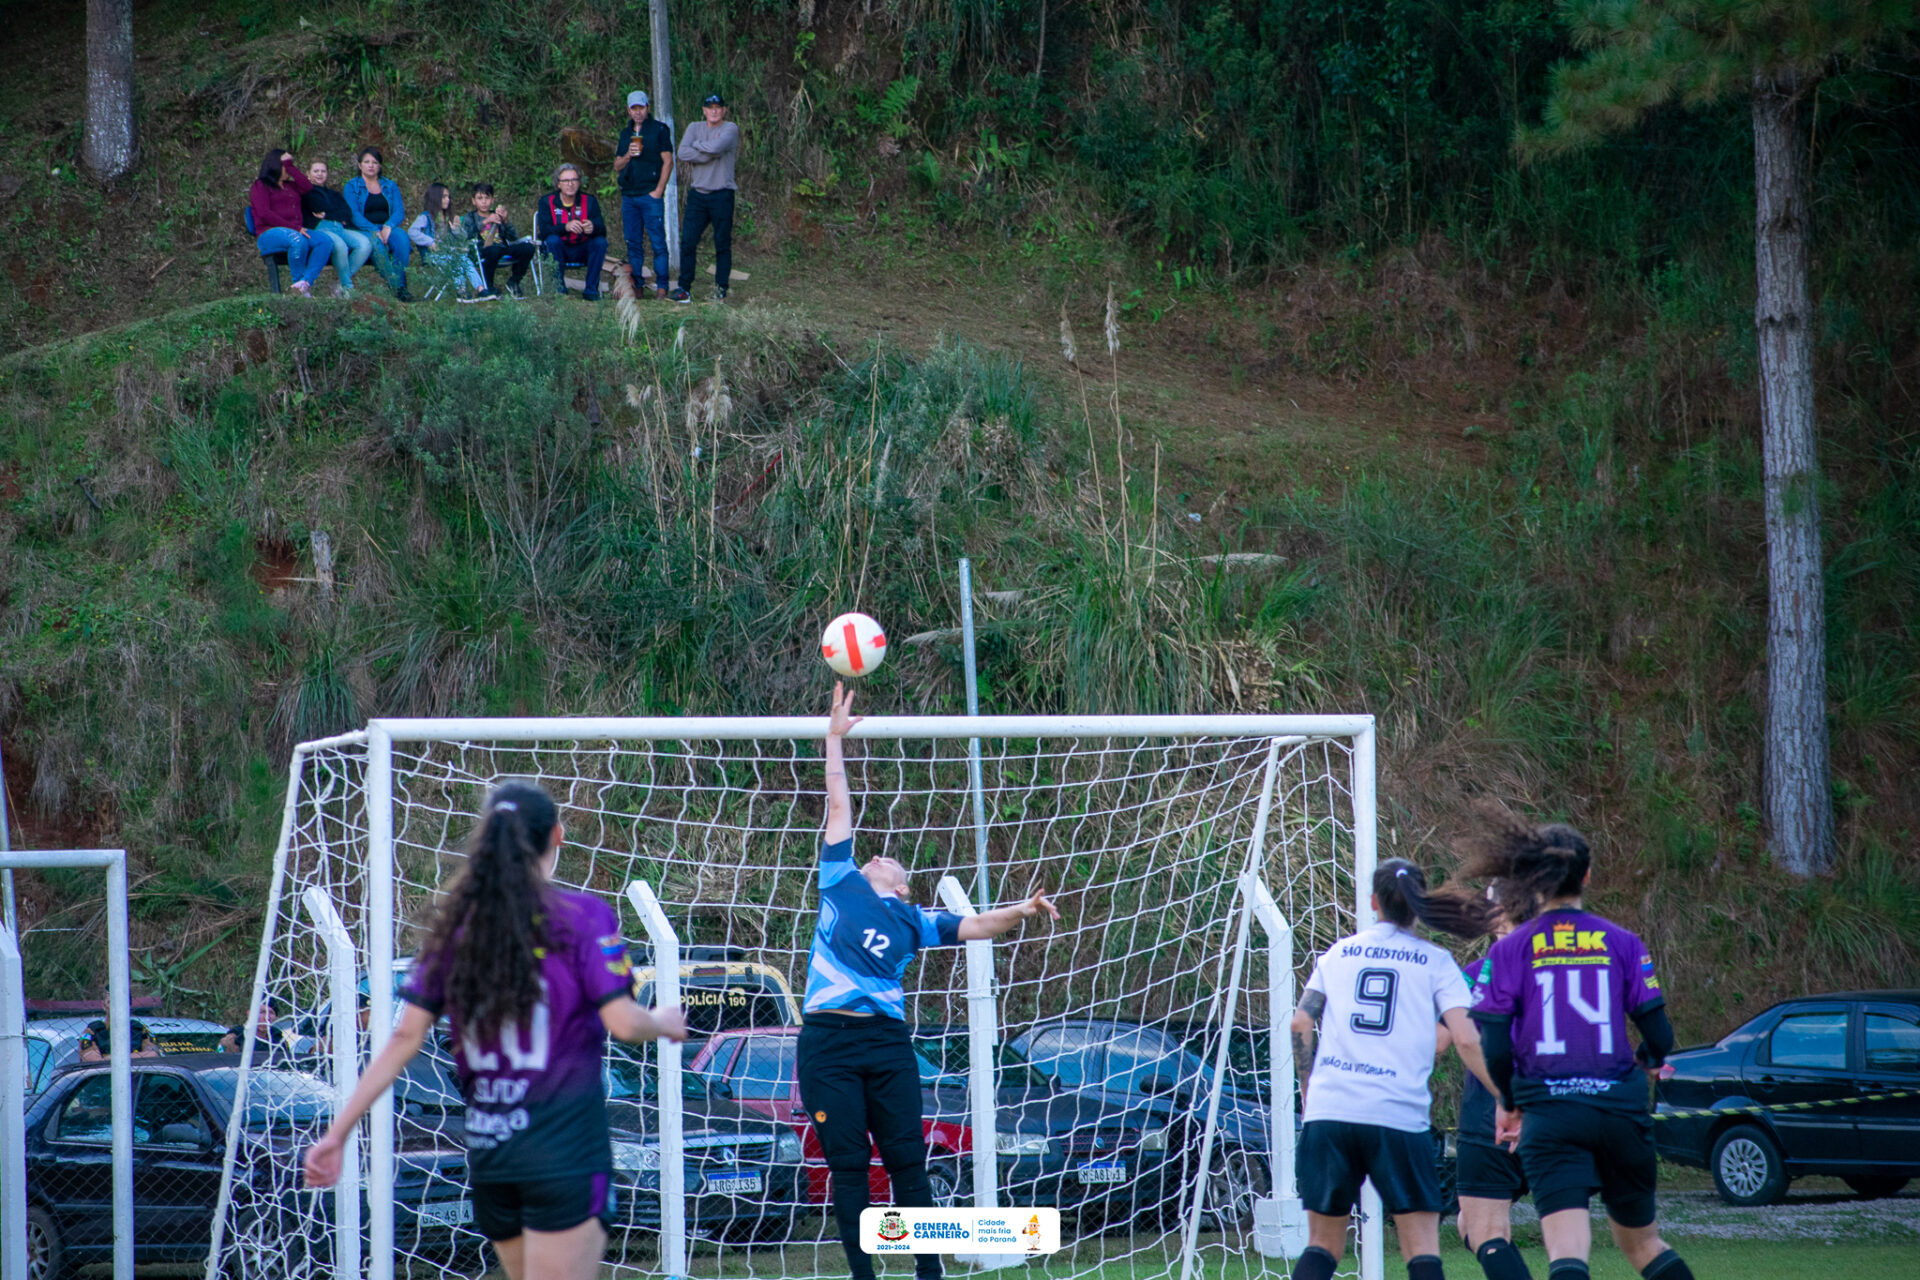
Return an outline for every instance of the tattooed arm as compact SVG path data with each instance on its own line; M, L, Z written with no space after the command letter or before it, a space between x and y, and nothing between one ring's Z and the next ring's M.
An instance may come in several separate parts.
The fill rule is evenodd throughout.
M1326 1004L1324 993L1309 988L1304 994L1291 1020L1290 1027L1293 1057L1299 1081L1301 1102L1303 1109L1316 1046L1317 1024Z

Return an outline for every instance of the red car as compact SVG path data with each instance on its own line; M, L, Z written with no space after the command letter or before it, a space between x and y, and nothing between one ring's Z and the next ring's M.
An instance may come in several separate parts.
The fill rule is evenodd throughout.
M703 1044L687 1069L713 1082L724 1082L737 1106L793 1126L802 1140L809 1201L821 1205L830 1202L829 1172L813 1126L800 1102L797 1078L797 1026L721 1031ZM950 1205L961 1181L961 1169L972 1148L972 1132L963 1091L927 1088L923 1093L923 1124L929 1155L928 1171L937 1205ZM876 1150L870 1154L870 1193L874 1204L891 1203L890 1183ZM922 1057L921 1074L924 1086L941 1077L938 1069Z

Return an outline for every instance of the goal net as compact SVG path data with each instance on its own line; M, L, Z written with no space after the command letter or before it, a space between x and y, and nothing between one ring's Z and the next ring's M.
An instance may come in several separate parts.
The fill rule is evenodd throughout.
M507 778L536 781L560 803L566 836L556 880L605 898L621 916L644 1001L677 987L696 1034L685 1047L608 1050L616 1209L608 1264L637 1275L805 1277L846 1275L823 1164L793 1083L797 1027L818 900L816 872L824 807L819 719L389 721L295 750L248 1025L256 1042L238 1082L209 1276L473 1276L487 1256L471 1225L458 1088L438 1039L367 1120L339 1192L301 1189L298 1151L398 1018L395 996L436 894L456 870L487 790ZM1063 919L1034 921L991 944L924 951L905 979L925 1093L931 1173L942 1204L1058 1207L1064 1240L1055 1275L1287 1275L1259 1201L1290 1196L1295 1102L1284 1002L1325 945L1355 928L1374 858L1373 729L1365 716L867 718L847 744L859 860L886 853L910 868L914 901L966 908L1052 891ZM1377 1231L1359 1228L1345 1269L1377 1275ZM889 1202L876 1158L874 1203Z

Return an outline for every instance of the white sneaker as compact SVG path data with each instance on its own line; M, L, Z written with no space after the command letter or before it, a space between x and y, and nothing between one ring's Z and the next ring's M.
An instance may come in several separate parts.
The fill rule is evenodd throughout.
M349 299L352 295L350 290L337 283L333 287L332 292L332 296L337 299Z

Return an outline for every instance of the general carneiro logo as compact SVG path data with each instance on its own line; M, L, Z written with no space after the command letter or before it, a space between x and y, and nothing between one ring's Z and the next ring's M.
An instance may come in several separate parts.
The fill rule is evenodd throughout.
M901 1213L891 1210L882 1214L877 1232L881 1239L890 1242L894 1242L906 1239L910 1233L910 1229Z

